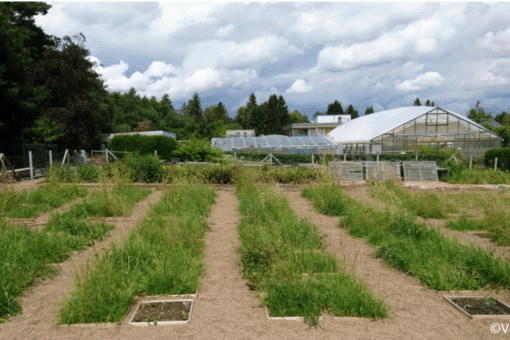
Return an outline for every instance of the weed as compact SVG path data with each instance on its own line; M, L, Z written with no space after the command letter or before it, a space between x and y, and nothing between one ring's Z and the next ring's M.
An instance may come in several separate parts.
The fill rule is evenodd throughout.
M484 297L484 301L487 306L491 307L491 308L496 306L497 302L497 299L493 297Z

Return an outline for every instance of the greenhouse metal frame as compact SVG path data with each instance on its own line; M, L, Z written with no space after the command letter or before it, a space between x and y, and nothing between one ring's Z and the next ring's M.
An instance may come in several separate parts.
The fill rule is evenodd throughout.
M500 147L502 140L498 135L482 126L467 118L451 111L439 108L423 107L411 107L385 111L359 118L334 130L331 134L338 143L339 153L354 154L366 153L377 154L410 150L423 145L430 145L434 147L443 146L447 148L456 148L461 152L472 155L482 155L488 148Z

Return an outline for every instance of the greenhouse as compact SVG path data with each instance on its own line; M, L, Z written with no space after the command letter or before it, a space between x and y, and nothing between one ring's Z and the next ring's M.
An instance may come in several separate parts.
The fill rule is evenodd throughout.
M316 136L312 137L305 136L295 137L291 137L280 135L269 135L271 136L249 137L212 138L212 147L216 147L220 148L224 151L231 152L244 152L248 151L259 152L271 152L289 154L309 154L325 152L336 152L336 143L331 137L327 136L320 137Z
M502 139L498 135L469 119L455 112L437 107L419 106L412 106L382 111L355 119L334 129L328 134L334 140L338 147L337 152L349 154L369 153L374 154L404 151L420 145L443 146L450 148L456 148L465 154L480 155L488 149L501 146Z

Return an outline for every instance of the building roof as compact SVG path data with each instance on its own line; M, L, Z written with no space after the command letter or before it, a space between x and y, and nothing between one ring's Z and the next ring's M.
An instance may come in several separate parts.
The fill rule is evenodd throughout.
M176 139L176 135L177 134L160 130L156 131L135 132L133 132L113 133L108 135L105 137L105 141L107 142L112 138L117 135L137 135L135 134L150 136L158 136L160 135L173 138Z
M309 136L290 137L281 135L269 135L271 136L249 137L242 137L212 138L212 147L218 147L226 151L245 149L252 147L256 149L275 149L298 148L303 148L332 147L336 145L333 139L327 136L320 137L316 136L309 137Z
M334 127L338 126L343 123L336 123L332 122L326 123L315 123L311 122L313 123L295 123L284 126L283 129L284 131L293 128L306 128L325 127Z
M437 107L421 106L411 106L382 111L354 119L339 126L327 135L331 137L338 143L367 143L376 137L388 132L405 123L433 110L438 109L445 111L486 131L492 132L466 117L452 111Z

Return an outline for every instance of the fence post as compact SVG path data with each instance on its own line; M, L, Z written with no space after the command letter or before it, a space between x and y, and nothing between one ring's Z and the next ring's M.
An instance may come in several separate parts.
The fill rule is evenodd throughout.
M52 167L52 150L49 150L49 155L50 167Z
M32 151L29 151L29 158L30 174L31 180L35 179L33 177L34 174L33 173L33 164L32 155Z
M105 149L105 153L106 163L108 163L108 149Z
M62 162L62 167L64 165L66 157L68 154L68 150L67 148L64 154L64 156Z
M154 151L156 156L157 156L157 150Z
M67 162L68 166L70 166L70 154L68 151ZM68 148L67 150L69 150Z
M345 153L343 154L344 158L344 162L346 162L346 154Z
M314 155L312 152L312 164L314 164Z
M379 154L377 154L377 162L379 162Z
M470 155L470 159L469 168L472 169L472 165L473 157L474 156Z
M495 157L494 168L495 172L497 169L497 163L498 159L499 158Z

